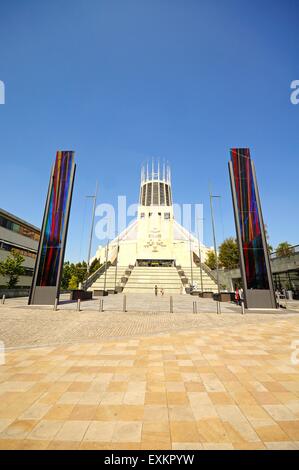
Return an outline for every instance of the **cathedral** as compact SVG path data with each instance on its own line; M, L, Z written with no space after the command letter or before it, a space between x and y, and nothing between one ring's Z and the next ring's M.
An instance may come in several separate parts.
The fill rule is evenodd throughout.
M95 256L102 264L101 268L88 279L88 287L94 294L123 292L128 293L135 293L154 292L155 288L164 293L187 293L191 290L196 290L204 292L217 292L216 281L212 273L204 263L208 249L191 233L175 220L172 196L171 177L170 167L158 164L156 168L152 163L150 170L148 165L141 170L141 177L137 218L121 233L105 247L99 247Z

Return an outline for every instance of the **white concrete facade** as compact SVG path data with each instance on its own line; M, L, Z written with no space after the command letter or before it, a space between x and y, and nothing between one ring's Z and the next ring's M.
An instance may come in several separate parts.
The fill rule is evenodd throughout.
M148 164L141 172L140 195L137 219L130 224L120 235L108 244L108 257L106 251L107 247L100 247L97 251L95 257L104 263L107 255L108 261L114 262L118 253L118 264L122 266L137 265L148 260L155 261L171 261L174 266L192 266L196 266L195 259L199 260L199 246L200 244L201 262L205 261L208 248L201 243L196 238L174 219L170 167L163 165L161 169L159 162L156 169L153 164L149 170Z

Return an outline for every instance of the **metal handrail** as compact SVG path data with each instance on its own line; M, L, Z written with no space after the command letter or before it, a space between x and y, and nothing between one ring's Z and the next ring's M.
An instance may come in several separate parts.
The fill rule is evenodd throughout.
M111 263L109 260L106 265L106 263L105 263L101 266L84 281L82 283L82 287L85 291L86 290L96 281L98 277L102 274L110 267Z
M82 282L82 287L85 291L86 290L101 276L105 273L105 269L106 265L105 262L101 267L89 276L86 280ZM118 268L119 272L123 272L125 270L129 270L129 267L124 265L125 266L118 266ZM111 267L116 266L109 261L108 260L107 266L107 270Z
M201 263L202 270L217 284L217 278L212 271L205 263ZM181 266L181 270L185 272L185 268L190 269L190 266ZM199 268L200 268L199 264L195 266Z

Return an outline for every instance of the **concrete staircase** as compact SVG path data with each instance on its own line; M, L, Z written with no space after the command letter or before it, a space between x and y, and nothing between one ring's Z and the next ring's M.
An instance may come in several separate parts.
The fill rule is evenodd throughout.
M208 292L218 292L218 290L216 282L206 273L204 269L202 269L203 289L203 291ZM197 290L201 291L201 282L200 267L194 267L192 268L193 280L193 284L196 283L197 287L196 291ZM188 284L191 284L191 267L181 267L181 270L184 271L185 276L188 280Z
M131 293L154 293L155 284L158 286L158 293L160 296L160 289L163 288L165 294L169 294L182 293L183 287L180 277L176 268L174 267L141 267L135 266L123 290L124 294Z
M130 269L126 266L118 266L116 274L116 267L111 265L107 268L106 281L106 286L105 283L105 271L98 277L88 289L89 291L93 291L96 296L98 291L104 290L104 284L105 286L105 290L110 292L114 291L115 287L119 286L123 287L125 284L125 278L128 278L130 274ZM115 281L115 274L116 276L116 284Z

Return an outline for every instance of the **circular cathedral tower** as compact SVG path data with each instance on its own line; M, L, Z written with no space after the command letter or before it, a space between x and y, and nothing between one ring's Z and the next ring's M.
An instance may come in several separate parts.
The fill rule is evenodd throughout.
M137 249L137 264L149 264L156 263L170 265L174 263L173 242L173 213L170 166L163 164L161 167L159 161L156 165L152 162L150 169L148 164L142 168L141 172L140 195L139 199L138 218Z

